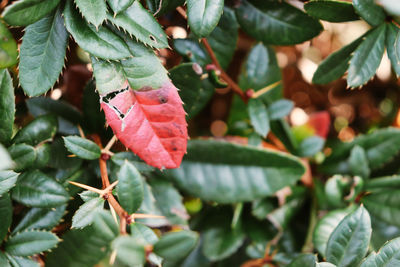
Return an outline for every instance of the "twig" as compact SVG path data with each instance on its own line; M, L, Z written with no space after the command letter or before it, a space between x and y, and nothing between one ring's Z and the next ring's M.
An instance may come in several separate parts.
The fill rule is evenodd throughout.
M179 5L176 9L179 14L185 19L187 19L187 15L185 10L180 6Z

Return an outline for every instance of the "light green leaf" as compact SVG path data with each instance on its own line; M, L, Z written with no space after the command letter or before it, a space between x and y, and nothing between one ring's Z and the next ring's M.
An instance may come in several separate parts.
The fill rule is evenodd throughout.
M80 11L87 21L97 27L102 24L105 19L106 19L107 11L107 6L105 2L105 0L74 0Z
M223 11L224 4L224 0L187 0L187 7L188 23L192 31L200 38L208 36L214 29L217 25L219 21Z
M82 205L81 205L72 218L72 228L83 228L87 226L92 224L95 218L96 214L102 210L104 205L104 201L106 201L102 198L98 197L99 198L92 199L86 202Z
M337 265L339 267L350 267L358 265L364 257L368 250L372 230L371 225L370 217L367 210L362 205L359 208L345 217L339 224L332 233L328 241L326 252L327 261Z
M270 129L269 121L268 110L266 106L261 100L255 99L250 99L249 103L248 104L248 111L250 118L251 123L257 133L261 135L262 137L266 138L267 135Z
M239 23L244 31L257 40L264 42L265 44L282 45L291 45L301 43L310 39L318 35L323 29L319 21L307 15L300 10L285 2L266 1L254 0L243 0L240 5L236 10L236 15Z
M333 264L328 262L320 262L316 264L316 267L335 267L337 266Z
M373 26L377 26L384 22L385 18L386 17L382 7L376 4L374 0L354 0L353 3L354 8L357 14L359 15L366 21Z
M114 17L109 14L108 18L113 24L126 30L130 34L134 36L138 40L152 47L157 48L165 48L169 47L167 37L165 33L154 17L140 4L140 1L135 1L130 7L123 11L119 13Z
M137 239L133 237L129 236L120 236L113 241L112 246L113 250L117 252L116 258L123 263L130 266L135 266L144 264L146 260L145 251L144 245Z
M68 137L63 137L65 144L66 148L72 153L83 159L91 160L98 159L101 155L101 151L98 145L93 142L93 141L79 137L80 136L66 136Z
M7 234L10 226L11 226L13 214L13 210L12 203L8 194L5 194L0 197L0 215L1 219L0 228L0 242L4 241L3 240Z
M15 186L19 174L12 171L0 171L0 196L1 196Z
M316 18L332 22L345 22L350 21L359 20L359 16L356 14L352 3L347 2L343 1L329 0L314 0L307 2L304 6L304 8L308 14Z
M43 18L58 6L60 0L20 0L18 1L14 1L11 5L7 6L2 14L3 19L9 24L15 26L26 26L35 22Z
M371 214L384 221L388 223L393 225L400 226L400 221L399 223L398 218L400 218L400 208L398 204L400 200L399 190L387 188L381 188L383 189L363 197L362 202Z
M7 69L1 69L0 72L0 119L1 123L0 132L0 142L4 144L5 143L9 142L12 136L13 132L14 119L15 109L15 101L14 90L11 77Z
M186 257L194 248L198 240L198 234L195 232L182 230L178 232L170 232L162 236L158 242L154 244L153 252L162 257L166 260L179 261Z
M96 80L96 88L101 96L106 95L114 91L120 90L123 86L126 80L122 67L122 65L118 62L110 62L92 57L91 56L91 60L93 69L93 73Z
M33 230L34 231L29 231L18 233L15 235L10 237L6 244L5 249L6 252L13 256L31 256L51 249L56 246L59 241L58 237L54 234L50 232L41 231L37 231Z
M14 170L18 172L22 170L24 170L32 166L35 161L37 156L34 147L24 144L17 144L8 148L8 151L10 155L15 163Z
M107 0L108 3L111 8L114 12L114 14L117 14L125 10L130 6L132 5L132 3L136 0Z
M361 265L360 267L394 267L399 265L400 263L400 238L396 238L386 243L378 252L379 253L371 253Z
M85 191L84 191L80 193L79 194L80 198L85 202L87 202L93 199L97 199L99 196L99 194L95 192L87 190Z
M11 169L14 165L14 163L11 158L7 150L0 144L0 170Z
M69 200L69 195L63 187L53 179L38 170L33 170L35 171L25 172L18 177L17 185L14 188L12 192L12 197L13 199L26 205L27 206L37 207L50 208L62 205Z
M386 24L382 24L382 25L370 31L366 36L364 41L358 46L353 55L350 61L350 65L348 71L348 75L347 80L348 86L352 87L356 87L361 86L368 82L374 75L376 71L379 66L384 52L385 44L385 40Z
M294 106L294 103L291 101L286 99L282 99L272 103L269 107L268 105L268 114L270 119L273 120L281 119L290 114L290 113Z
M7 267L12 267L6 256L3 252L0 252L0 266Z
M67 1L64 11L65 24L67 29L74 38L80 47L92 55L100 58L107 59L118 60L129 57L130 55L128 47L120 37L106 27L100 27L97 31L95 26L89 24L81 17L79 13L74 7L72 1Z
M315 255L309 254L301 254L292 261L287 267L315 267L316 265L316 259Z
M33 146L45 141L52 140L57 131L57 123L58 125L57 119L54 115L50 114L48 115L44 115L37 117L27 125L20 130L13 139L13 143L25 143Z
M370 174L370 169L368 165L368 161L367 156L365 150L361 147L356 145L351 151L351 152L349 160L349 166L351 171L353 175L357 175L363 178L368 178Z
M0 22L0 68L5 68L10 67L16 64L17 63L18 51L17 44L13 36L6 26L3 22Z
M132 164L127 161L126 160L121 167L119 171L117 176L119 181L116 188L117 192L118 199L122 207L130 214L136 212L140 206L143 200L143 179L137 169Z
M27 27L20 50L20 56L19 73L20 81L25 93L32 97L43 94L53 87L59 76L63 68L68 40L68 34L64 26L60 8L54 13L50 14L39 21Z
M400 186L400 176L398 175L392 175L394 176L378 177L366 181L366 185L365 189L367 190L382 189L388 188L386 189L392 189L399 188Z
M7 258L10 263L12 267L40 267L39 263L27 257L25 257L13 256L6 254Z
M304 167L299 160L289 155L271 151L263 150L251 147L237 145L225 142L210 140L196 140L188 142L188 152L179 169L168 170L167 174L170 175L172 180L183 190L194 196L202 198L203 200L214 201L222 203L232 203L246 201L250 201L262 197L271 195L283 187L291 185L298 181L304 172ZM281 179L276 179L276 177L281 177Z
M298 155L302 157L309 157L315 155L315 154L323 149L325 143L324 139L318 136L312 136L303 140L300 144L298 148Z
M400 30L397 26L392 23L391 23L387 25L386 40L386 44L388 56L391 62L391 64L397 76L400 76L400 36Z

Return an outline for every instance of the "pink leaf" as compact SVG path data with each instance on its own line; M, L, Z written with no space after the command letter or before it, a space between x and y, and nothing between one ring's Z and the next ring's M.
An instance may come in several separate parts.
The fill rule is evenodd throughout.
M117 92L112 93L102 97L101 106L104 110L107 122L112 129L119 140L148 164L158 168L178 168L186 151L188 135L184 109L176 87L168 80L161 88L154 90L149 87L145 87L137 91L132 90L128 85L123 89Z

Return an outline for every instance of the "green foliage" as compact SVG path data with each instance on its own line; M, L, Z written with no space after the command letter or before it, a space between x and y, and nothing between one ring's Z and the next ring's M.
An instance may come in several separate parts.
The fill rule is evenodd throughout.
M224 0L187 0L188 18L188 23L190 27L195 34L198 38L207 37L211 33L218 23L223 11L224 4Z
M119 183L117 186L117 194L120 202L123 208L129 213L133 213L138 210L143 200L143 183L142 178L140 174L134 165L133 165L126 160L121 167L118 173L118 179Z
M89 140L76 136L67 136L69 137L64 137L64 139L65 145L69 152L73 153L74 154L83 159L92 160L97 159L101 156L101 151L99 147L93 142Z

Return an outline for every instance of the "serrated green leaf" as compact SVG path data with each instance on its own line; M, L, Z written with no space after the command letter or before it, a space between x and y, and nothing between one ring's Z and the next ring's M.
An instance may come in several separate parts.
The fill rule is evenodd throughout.
M96 198L96 200L99 196L99 194L95 192L87 190L88 191L84 191L80 193L79 194L80 198L85 202L87 202L91 200Z
M139 1L135 1L130 7L123 11L119 13L115 16L109 15L108 18L113 24L126 30L129 34L133 35L136 39L152 47L157 48L165 48L169 47L167 37L165 33L154 17L141 5Z
M12 267L6 256L3 252L0 252L0 266L7 267Z
M69 195L63 187L53 179L38 170L27 172L22 173L18 178L17 184L14 188L12 192L12 197L13 199L26 205L27 206L48 208L62 205L69 200Z
M309 254L301 254L292 261L287 267L315 267L316 265L316 259L315 255Z
M12 231L13 234L24 231L28 230L37 229L50 230L59 223L61 219L64 215L66 210L66 204L58 207L50 209L42 208L33 208L29 210L29 211Z
M7 258L10 263L12 267L40 267L39 263L27 257L23 257L13 256L6 254Z
M50 115L44 115L37 117L27 125L20 130L18 132L13 139L13 142L17 144L20 143L25 143L31 145L37 145L44 141L52 140L57 131L57 119L54 115L48 114Z
M0 143L7 143L11 139L13 132L14 119L15 107L15 101L14 90L11 77L6 68L5 69L0 70L0 120L2 124L0 130Z
M151 228L148 227L143 224L139 223L133 223L131 226L131 235L136 239L140 239L142 243L147 244L154 245L159 239L158 237Z
M391 62L391 64L397 76L400 76L400 38L400 30L397 26L392 23L391 23L387 25L386 38L386 44L388 56Z
M126 80L122 67L122 65L118 62L108 62L104 60L98 59L91 57L91 59L93 70L93 74L96 80L96 88L101 96L106 95L111 92L119 90L124 84Z
M92 226L93 227L95 231L101 232L102 238L108 242L110 242L116 238L119 234L119 228L110 211L106 210L101 210L95 214Z
M298 155L302 157L309 157L314 155L323 149L326 140L318 136L310 136L312 137L305 138L300 144L298 148Z
M291 156L285 154L244 146L237 145L225 142L220 142L212 140L197 140L188 142L188 152L179 169L169 170L166 172L175 183L183 190L204 200L214 201L222 203L230 203L246 201L250 201L262 197L271 195L281 188L294 184L301 176L304 172L304 167L299 160ZM278 176L282 177L282 179L274 179Z
M196 73L194 69L200 67L190 63L185 63L180 65L179 65L170 70L170 76L172 81L176 87L180 89L179 93L182 100L185 104L183 106L187 114L188 118L192 118L200 112L210 99L214 92L214 88L208 79L201 79L201 74Z
M254 38L267 44L280 45L291 45L301 43L310 39L318 35L323 29L319 21L307 15L300 10L285 2L274 2L259 0L244 0L236 10L236 15L239 23L244 31Z
M132 5L132 3L136 0L107 0L108 3L111 8L114 12L114 14L117 14L125 10L130 6Z
M194 232L182 230L178 232L170 232L162 236L158 242L154 244L153 251L158 255L162 257L166 260L179 261L184 258L192 251L196 244L198 240L198 234Z
M255 131L263 137L266 138L267 135L270 130L270 124L269 126L270 118L269 120L268 110L266 106L261 100L255 99L251 99L248 103L248 111L251 123L254 128Z
M0 197L0 215L1 219L0 228L0 241L1 243L7 234L12 222L13 210L12 203L8 194L5 194Z
M329 0L313 0L315 1L310 1L305 4L304 8L308 14L316 18L332 22L345 22L350 21L359 20L359 16L356 14L352 3L347 2L343 1Z
M107 11L107 6L105 2L105 0L74 0L76 4L80 11L87 21L97 27L102 24L105 19L106 19Z
M378 191L363 197L362 202L371 214L384 221L388 223L393 225L400 226L398 219L400 216L400 209L398 205L400 199L399 190L386 188L382 188L382 190Z
M118 199L122 207L130 214L136 212L140 206L143 200L143 179L137 169L132 164L127 161L126 160L121 167L118 173L118 183L116 188L117 192Z
M349 166L351 171L353 175L357 175L363 178L368 178L370 174L370 169L369 169L367 156L364 149L363 148L359 146L355 146L351 151L350 157L349 160Z
M61 15L60 7L57 11L47 16L33 24L27 27L20 49L20 54L19 75L21 85L25 93L29 96L37 96L46 93L56 83L64 65L64 62L68 40L68 34L64 26L64 21Z
M12 171L0 171L0 196L1 196L15 186L19 174Z
M289 115L294 106L294 103L291 101L286 99L282 99L272 103L272 104L268 106L268 113L269 117L271 120L275 120L283 118L288 115Z
M92 224L94 220L97 213L103 209L105 199L98 197L98 198L92 199L86 202L82 205L79 208L75 213L72 219L72 228L83 228L87 226Z
M332 233L329 238L326 250L326 255L327 261L337 265L338 267L347 266L349 267L358 265L367 253L372 231L370 217L367 210L362 205L359 208L345 217L339 224Z
M18 53L17 44L13 36L5 24L1 21L0 24L0 68L5 68L10 67L16 64L17 62Z
M123 263L127 265L132 266L140 265L144 264L146 260L145 251L144 245L139 242L134 237L128 236L120 236L113 241L112 246L113 250L116 251L116 258Z
M217 25L219 21L223 11L224 4L224 0L187 0L187 7L188 23L192 31L200 38L208 36L214 29Z
M34 231L29 231L18 233L15 235L10 237L6 244L5 249L6 252L13 256L31 256L48 250L56 246L59 241L58 237L54 234L50 232L40 231L36 231L32 230Z
M390 267L394 266L393 267L398 265L400 261L400 238L396 238L386 243L378 252L379 253L371 253L361 265L360 267L381 267L385 266Z
M19 0L8 6L6 8L2 14L3 19L9 24L15 26L26 26L36 22L44 17L56 8L60 1L61 0Z
M354 0L352 3L357 14L359 15L372 26L377 26L382 23L384 22L385 18L386 17L382 7L376 4L374 0Z
M109 29L106 27L100 27L97 31L95 26L89 24L81 17L79 13L74 7L72 1L67 1L64 11L65 24L67 29L80 47L92 55L104 59L119 60L130 56L129 50L127 46L121 38Z
M8 148L8 151L14 162L15 163L14 170L18 172L22 170L24 170L32 166L35 161L37 156L34 147L24 144L17 144Z
M91 160L98 159L101 155L101 151L98 145L92 141L87 139L82 138L78 136L66 136L68 137L63 137L66 148L72 153L83 159Z
M368 82L374 75L376 71L379 66L384 52L385 44L385 40L386 24L382 24L381 26L372 30L367 34L365 39L357 48L354 52L349 66L348 73L347 82L349 87L356 87L361 86Z
M354 41L331 54L319 65L316 71L313 76L312 82L315 84L325 84L340 78L346 71L348 67L351 56L354 51L360 44L362 42L365 34Z

